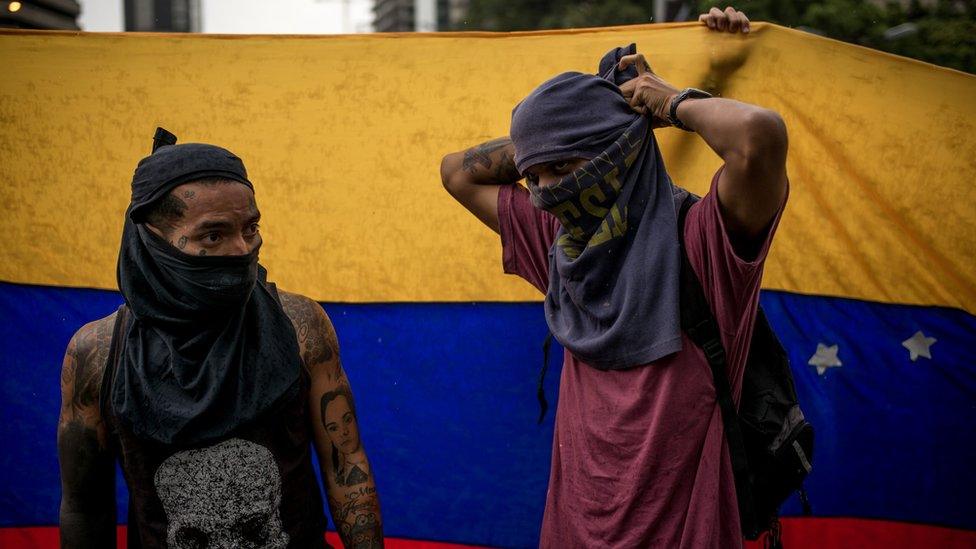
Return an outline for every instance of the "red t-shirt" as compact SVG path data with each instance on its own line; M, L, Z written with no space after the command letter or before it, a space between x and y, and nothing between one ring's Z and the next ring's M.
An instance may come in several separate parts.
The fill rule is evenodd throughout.
M625 370L599 371L565 352L557 406L549 487L539 546L563 549L575 547L656 547L697 549L741 546L742 542L732 471L711 372L701 350L683 334L681 351L645 366ZM703 286L722 333L734 398L737 402L758 302L763 263L783 207L778 213L755 260L746 262L735 254L723 224L716 192L717 173L709 193L689 210L685 224L684 238L688 257ZM549 277L548 252L560 225L554 216L532 206L527 190L514 184L500 189L498 207L505 273L519 275L545 293Z

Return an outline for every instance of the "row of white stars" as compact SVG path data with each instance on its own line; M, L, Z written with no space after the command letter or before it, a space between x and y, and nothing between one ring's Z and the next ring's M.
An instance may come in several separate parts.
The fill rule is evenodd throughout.
M818 343L816 352L808 361L808 365L815 366L819 375L824 375L828 368L842 366L842 362L838 357L838 345L826 345L822 343ZM914 335L902 342L902 346L906 348L910 355L910 359L914 362L920 357L931 359L930 347L938 341L934 338L925 336L922 331L917 331Z

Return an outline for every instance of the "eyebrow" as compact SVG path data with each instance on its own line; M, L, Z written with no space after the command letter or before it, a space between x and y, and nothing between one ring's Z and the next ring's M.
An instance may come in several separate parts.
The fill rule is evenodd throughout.
M214 230L225 230L232 229L234 224L232 222L225 220L214 220L210 221L206 221L200 224L195 231ZM261 217L260 211L255 210L253 214L249 217L245 223L245 225L258 222Z
M232 228L232 223L228 221L207 221L198 226L197 229L198 231L207 230L224 229L228 229Z

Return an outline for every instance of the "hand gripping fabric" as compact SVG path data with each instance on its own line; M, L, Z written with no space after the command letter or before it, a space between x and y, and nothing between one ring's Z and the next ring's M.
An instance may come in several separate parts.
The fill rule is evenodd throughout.
M768 530L767 547L783 547L779 541L778 510L787 497L795 491L799 492L806 515L811 513L801 484L812 468L813 448L813 428L805 419L799 406L788 358L776 335L769 326L762 308L758 310L744 373L742 393L738 414L735 408L727 375L726 356L717 323L705 297L702 287L687 257L683 237L686 213L698 198L691 194L682 202L678 218L682 257L680 295L681 326L695 344L703 350L712 372L733 468L742 532L747 539L754 540Z

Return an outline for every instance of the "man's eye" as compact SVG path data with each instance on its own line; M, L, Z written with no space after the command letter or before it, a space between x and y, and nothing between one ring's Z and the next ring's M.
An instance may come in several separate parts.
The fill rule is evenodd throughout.
M258 233L260 228L258 223L254 223L249 226L245 232L246 235L254 235Z
M213 232L215 233L209 233L205 235L204 239L208 242L212 243L216 243L220 241L220 237L221 238L219 233Z
M559 162L551 165L552 169L556 172L562 172L566 171L569 167L569 163L567 162Z
M537 175L531 174L526 174L526 179L530 182L534 184L537 184L539 179Z

